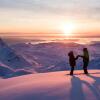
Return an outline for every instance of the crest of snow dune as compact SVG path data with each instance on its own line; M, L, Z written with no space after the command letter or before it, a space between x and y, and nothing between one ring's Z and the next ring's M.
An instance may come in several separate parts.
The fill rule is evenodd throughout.
M89 73L91 74L87 75L85 75L84 76L83 71L79 70L81 71L75 71L74 76L69 76L69 71L55 72L47 73L26 75L26 76L17 77L9 79L0 79L0 100L100 100L100 71L96 70L90 70Z

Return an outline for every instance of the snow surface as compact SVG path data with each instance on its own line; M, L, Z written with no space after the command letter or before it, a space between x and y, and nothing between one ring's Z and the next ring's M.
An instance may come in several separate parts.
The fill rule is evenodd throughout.
M77 71L75 71L74 76L71 76L69 75L69 71L62 71L56 72L44 73L34 74L17 77L15 77L7 79L0 79L0 100L100 100L100 70L89 70L90 75L85 75L84 76L83 71L79 70Z
M34 72L34 69L32 65L21 56L17 54L14 50L9 47L6 42L4 42L1 38L0 40L0 66L8 67L9 69L18 70L16 69L21 69L32 70L32 68Z

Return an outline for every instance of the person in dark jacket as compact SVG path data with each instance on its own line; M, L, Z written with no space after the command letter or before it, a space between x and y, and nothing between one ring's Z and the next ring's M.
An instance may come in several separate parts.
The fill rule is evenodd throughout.
M73 51L70 51L68 54L69 58L69 62L71 67L70 75L73 75L74 68L76 65L76 61L78 58L78 56L75 58Z
M78 57L82 57L83 59L83 69L85 74L88 74L87 68L89 63L89 53L87 48L83 48L83 55L79 55Z

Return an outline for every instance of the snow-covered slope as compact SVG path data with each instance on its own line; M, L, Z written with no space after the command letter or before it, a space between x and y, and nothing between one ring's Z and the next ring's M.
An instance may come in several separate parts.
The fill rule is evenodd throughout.
M0 65L2 65L2 64L9 67L9 68L16 69L24 69L22 68L29 70L27 69L31 69L32 71L33 66L20 55L19 55L12 49L1 39L0 40Z
M23 69L21 69L15 70L8 67L2 66L0 66L0 77L3 78L8 78L20 76L30 74L34 73L33 72Z
M8 78L18 76L29 74L34 72L35 73L36 72L34 68L34 63L33 65L31 64L27 61L20 55L17 54L16 51L15 51L8 46L1 38L0 40L0 77L4 78Z
M75 71L75 75L73 76L69 76L69 71L55 72L39 74L34 74L18 77L7 79L0 79L0 100L100 100L100 70L90 70L89 73L90 73L88 76L83 74L82 75L83 71Z

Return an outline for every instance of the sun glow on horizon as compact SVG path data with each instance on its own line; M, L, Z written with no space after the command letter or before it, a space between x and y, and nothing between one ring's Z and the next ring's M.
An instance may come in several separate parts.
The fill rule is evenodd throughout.
M65 22L67 23L63 23L60 29L61 29L61 30L65 37L66 36L73 36L75 32L76 28L77 25L73 22Z

